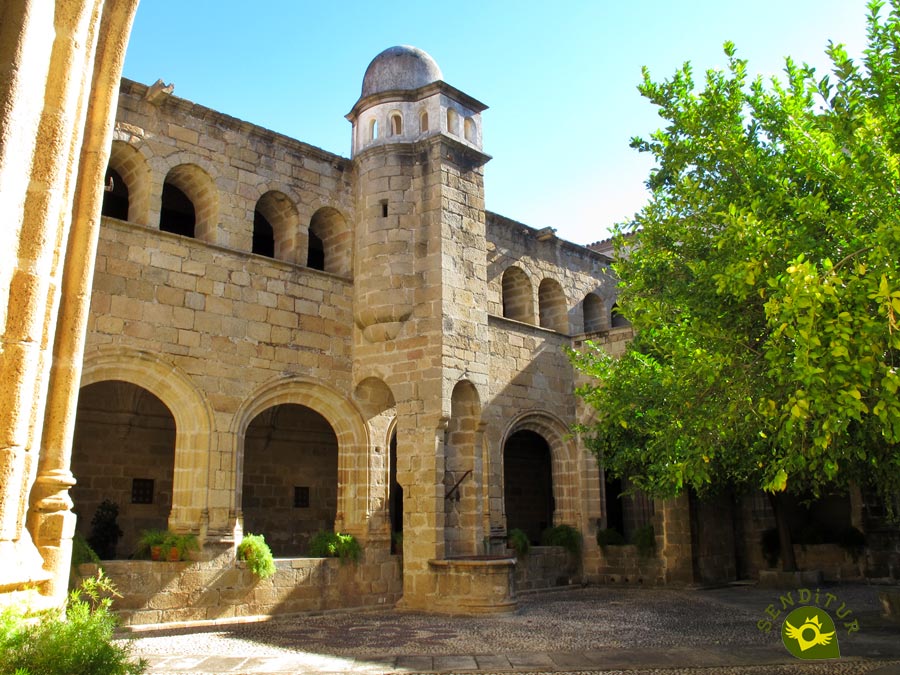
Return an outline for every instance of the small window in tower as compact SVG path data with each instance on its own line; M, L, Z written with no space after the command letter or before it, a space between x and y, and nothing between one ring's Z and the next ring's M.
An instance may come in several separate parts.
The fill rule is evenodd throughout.
M465 139L471 143L476 143L476 129L474 121L470 118L466 118L464 121L464 131Z
M402 118L399 113L395 113L390 116L391 128L391 136L398 136L402 135Z
M152 504L154 495L154 479L140 478L134 478L132 481L132 490L131 503L136 504Z
M380 204L381 208L381 213L382 217L387 217L388 215L388 204L387 200L381 200Z
M456 110L452 109L447 109L447 132L454 135L458 135L458 114Z
M427 111L422 111L419 116L420 128L420 133L428 131L428 115Z
M310 504L310 488L307 486L294 486L294 497L293 504L294 508L309 508Z
M369 130L370 128L370 140L376 140L378 137L378 124L377 120L374 119L370 121Z

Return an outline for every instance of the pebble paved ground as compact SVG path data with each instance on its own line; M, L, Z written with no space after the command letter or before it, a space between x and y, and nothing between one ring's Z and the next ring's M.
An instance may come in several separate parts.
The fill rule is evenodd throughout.
M841 661L815 664L796 661L780 643L780 620L770 634L756 628L770 603L778 606L781 592L745 586L708 590L686 590L594 587L523 596L514 614L476 617L453 617L381 611L292 616L256 623L134 633L133 654L146 658L154 675L225 673L410 673L415 672L620 673L771 673L780 674L857 673L900 674L900 626L881 618L876 586L845 585L820 589L820 607L827 602L826 591L838 597L828 609L859 620L861 630L850 635L839 625Z

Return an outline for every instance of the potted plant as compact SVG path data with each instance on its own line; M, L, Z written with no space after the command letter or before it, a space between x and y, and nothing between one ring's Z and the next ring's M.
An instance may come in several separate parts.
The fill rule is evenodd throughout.
M152 560L157 561L162 558L162 549L168 534L167 530L153 529L141 530L135 555L135 557L145 558L149 557Z
M190 533L178 534L167 530L149 529L141 532L136 553L136 557L147 557L155 561L164 560L174 562L184 560L190 552L199 550L199 545L196 535Z
M167 560L171 562L178 562L186 559L190 551L199 551L199 544L196 535L189 533L180 534L169 532L163 544L163 551L166 552Z
M265 579L273 575L276 570L273 556L269 547L266 543L263 535L246 534L237 548L237 559L245 561L249 570L260 579Z

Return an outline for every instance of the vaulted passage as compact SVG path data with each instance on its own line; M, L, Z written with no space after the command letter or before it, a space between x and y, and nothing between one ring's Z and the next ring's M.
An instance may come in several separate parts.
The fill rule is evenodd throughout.
M551 457L548 443L541 435L529 430L521 430L512 434L507 440L504 446L504 494L507 531L518 529L523 530L533 544L539 544L542 531L553 525L553 515L555 508L553 494Z
M280 557L295 557L305 554L308 541L318 530L333 530L337 510L338 484L337 478L338 444L334 430L320 414L304 406L293 404L281 404L263 411L250 423L245 437L243 475L243 511L245 532L264 535L274 554Z
M78 483L70 490L78 517L76 530L90 540L92 533L91 522L99 505L106 500L118 506L118 525L123 536L108 549L96 551L104 558L129 558L134 551L141 529L165 529L171 508L175 452L175 421L169 409L155 396L141 387L123 381L105 381L83 387L79 395L73 444L72 471Z

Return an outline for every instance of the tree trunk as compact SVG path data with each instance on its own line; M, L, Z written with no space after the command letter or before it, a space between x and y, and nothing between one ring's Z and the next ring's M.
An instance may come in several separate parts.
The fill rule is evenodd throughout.
M779 537L780 553L783 571L788 572L793 572L797 571L797 565L790 530L784 505L784 493L768 493L775 517Z

